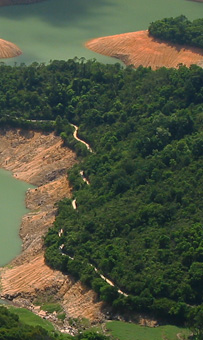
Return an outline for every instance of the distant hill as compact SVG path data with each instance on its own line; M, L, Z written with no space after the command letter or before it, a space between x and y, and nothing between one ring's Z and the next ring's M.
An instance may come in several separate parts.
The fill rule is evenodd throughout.
M40 2L45 0L0 0L0 6L16 5L21 4L30 4Z

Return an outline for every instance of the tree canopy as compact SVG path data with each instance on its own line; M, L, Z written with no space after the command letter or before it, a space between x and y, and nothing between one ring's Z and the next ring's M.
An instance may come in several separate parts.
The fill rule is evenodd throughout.
M186 16L181 15L175 18L172 17L162 19L151 23L148 30L150 35L157 38L173 43L184 45L188 45L203 48L203 19L196 19L192 21L192 22L188 20Z
M129 67L123 69L120 64L104 65L94 61L76 60L54 61L47 65L35 63L29 66L23 65L12 67L0 64L0 125L7 126L35 127L47 130L54 129L62 137L64 144L74 149L80 157L80 163L74 166L68 174L73 190L73 195L77 200L77 210L72 209L71 200L66 199L58 204L58 214L55 222L45 238L46 252L46 260L49 265L66 273L70 273L95 290L103 300L111 304L116 311L141 312L148 312L162 318L181 323L188 319L192 306L200 306L202 302L203 258L202 220L203 202L203 136L202 132L203 116L203 69L194 65L189 68L182 65L177 70L162 68L156 71L141 67L135 70ZM70 123L79 125L79 137L90 143L93 153L89 152L85 146L75 140L72 135L73 129ZM94 266L129 296L118 294L117 289L108 285L95 271ZM84 182L80 173L81 169L91 185ZM62 256L59 247L64 243L63 252L68 256ZM65 231L60 238L58 232L61 228Z

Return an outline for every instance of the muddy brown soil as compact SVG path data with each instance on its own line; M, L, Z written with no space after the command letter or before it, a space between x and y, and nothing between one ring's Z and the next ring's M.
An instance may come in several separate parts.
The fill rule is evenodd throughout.
M179 64L183 64L189 67L192 64L196 64L202 67L203 65L203 49L195 48L173 44L169 44L149 36L147 31L140 31L136 32L133 32L104 37L96 38L86 42L85 46L89 49L100 54L120 59L125 65L132 65L136 68L141 65L145 67L150 67L154 70L161 67L170 67L177 68Z
M28 190L26 194L26 204L30 211L23 219L20 230L20 235L22 239L22 252L7 266L1 269L1 297L6 298L21 306L29 307L38 295L42 296L51 295L62 304L66 312L68 317L84 317L96 321L103 319L102 308L102 302L97 302L97 298L96 293L84 286L79 282L75 282L73 278L62 274L61 272L50 269L44 262L43 238L49 227L51 227L55 219L56 209L55 203L66 197L71 197L71 189L68 182L67 171L76 161L76 156L72 151L67 148L63 147L60 137L56 137L53 133L47 134L31 131L24 131L17 129L12 130L0 130L0 167L11 171L16 178L30 183L36 185L36 188Z

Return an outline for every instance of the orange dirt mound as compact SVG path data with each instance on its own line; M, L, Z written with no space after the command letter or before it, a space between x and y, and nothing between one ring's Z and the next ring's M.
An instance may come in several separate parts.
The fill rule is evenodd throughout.
M13 268L5 268L1 270L1 295L6 298L13 299L17 298L26 299L28 307L29 305L28 301L36 298L40 294L55 296L55 299L61 302L69 318L70 317L83 317L92 320L98 320L103 317L101 310L103 303L101 302L96 302L96 293L84 286L79 281L75 282L70 276L66 276L59 272L48 267L44 262L43 252L28 262Z
M189 66L192 64L198 64L199 66L203 66L203 50L198 48L190 48L186 46L172 45L159 40L156 40L148 35L148 31L137 31L139 32L134 32L98 38L88 41L85 45L88 49L101 54L119 59L127 65L133 65L135 68L141 65L145 67L151 67L153 70L161 67L170 67L177 68L180 63Z
M14 44L8 41L1 39L0 40L0 59L3 58L10 58L18 56L22 54L22 51Z

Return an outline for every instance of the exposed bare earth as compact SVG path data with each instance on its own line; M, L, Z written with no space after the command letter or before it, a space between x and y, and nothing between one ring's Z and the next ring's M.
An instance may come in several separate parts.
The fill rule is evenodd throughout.
M133 32L122 34L98 38L88 41L85 45L88 49L101 54L119 59L127 65L132 65L136 68L141 65L155 69L162 67L170 67L177 68L180 63L189 66L192 64L196 64L203 67L203 50L198 48L190 48L186 46L174 45L168 44L160 40L156 40L148 35L148 31L139 31L137 32Z
M99 320L102 316L101 310L102 306L102 302L96 302L96 295L93 291L89 290L79 282L75 282L71 277L63 275L61 272L50 269L44 262L42 237L47 231L55 219L56 210L55 203L65 197L71 197L71 190L67 178L66 172L76 161L76 157L74 153L68 149L62 146L62 140L52 134L41 134L41 132L13 130L12 131L0 130L0 167L7 169L12 171L15 177L36 185L36 189L29 189L26 195L26 201L27 205L31 210L23 219L20 231L20 235L23 241L23 252L8 266L1 269L1 297L7 298L21 305L28 306L32 304L33 299L39 295L52 295L61 302L68 316L73 317L85 317L91 320Z
M14 44L8 41L1 39L0 40L0 59L5 58L10 58L18 56L22 54L22 51Z

